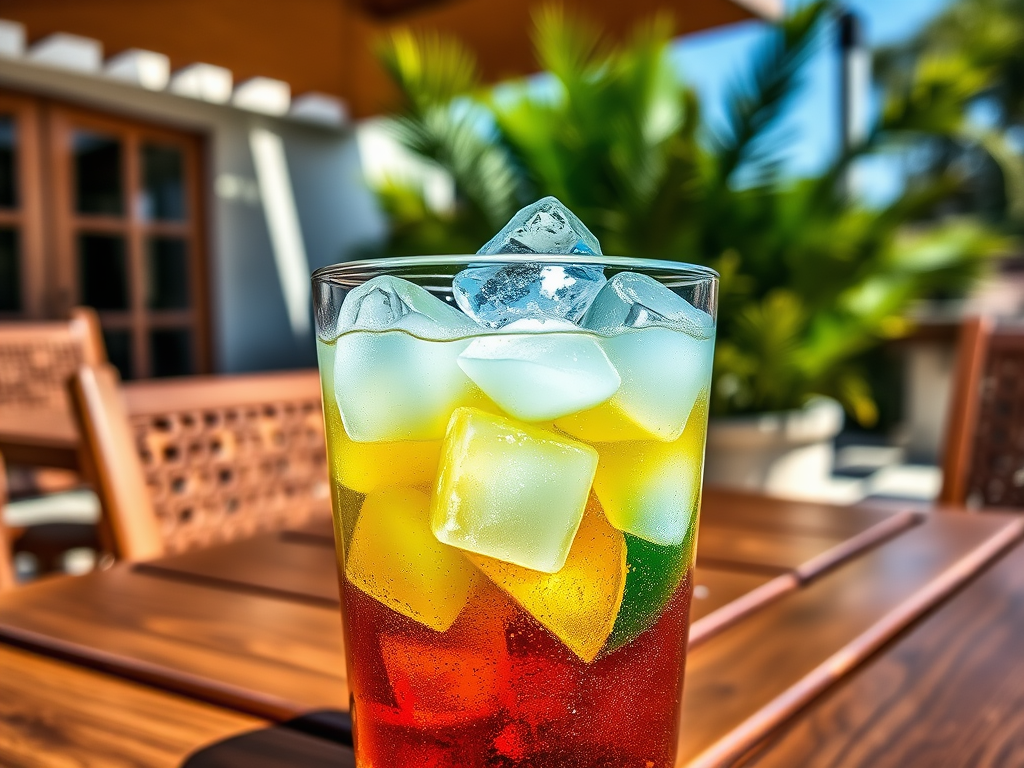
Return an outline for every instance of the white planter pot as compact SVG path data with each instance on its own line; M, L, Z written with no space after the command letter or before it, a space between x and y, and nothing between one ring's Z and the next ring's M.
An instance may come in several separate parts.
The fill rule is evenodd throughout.
M709 422L705 472L705 483L757 491L774 495L794 497L815 497L825 487L832 470L834 455L834 439L843 426L844 414L841 404L828 398L815 398L800 410L770 413L747 417L713 419Z

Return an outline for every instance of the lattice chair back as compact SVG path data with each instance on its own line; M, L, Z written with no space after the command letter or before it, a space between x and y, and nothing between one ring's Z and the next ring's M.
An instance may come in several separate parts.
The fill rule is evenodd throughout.
M106 363L106 355L98 320L94 311L87 308L77 308L72 311L70 320L65 322L13 322L0 324L0 408L28 408L32 409L67 408L67 381L81 365L100 365Z
M7 502L6 470L3 458L0 455L0 592L13 588L15 583L13 561L12 544L4 526L2 515L3 509Z
M940 499L942 503L978 508L991 507L1024 509L1024 326L999 326L986 318L973 318L965 323L961 338L958 364L952 397L944 463L944 482Z
M114 555L122 559L141 560L231 541L263 531L301 526L314 518L331 514L319 378L315 371L235 376L199 377L132 382L121 385L111 366L81 368L73 380L73 397L82 430L84 458L101 498Z

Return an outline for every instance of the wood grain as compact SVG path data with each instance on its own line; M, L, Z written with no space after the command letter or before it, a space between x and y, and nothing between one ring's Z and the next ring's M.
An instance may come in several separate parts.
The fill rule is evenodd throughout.
M176 768L193 752L214 742L267 726L262 720L205 704L8 647L0 646L0 764L7 768Z
M795 711L852 670L874 650L946 596L1022 535L1024 522L1011 516L934 515L918 526L844 564L751 615L695 649L688 660L680 745L679 764L694 768L728 765L790 717Z
M865 668L798 717L780 738L743 765L770 768L811 765L827 768L1011 768L1024 764L1024 651L1024 547L1018 547L949 602L882 653Z
M52 653L259 716L283 721L314 709L348 709L348 701L339 610L152 577L120 565L108 571L47 583L33 584L0 597L0 639Z

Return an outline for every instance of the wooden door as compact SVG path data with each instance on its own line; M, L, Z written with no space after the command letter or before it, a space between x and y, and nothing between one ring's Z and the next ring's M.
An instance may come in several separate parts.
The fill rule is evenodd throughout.
M40 166L38 105L31 98L0 92L0 320L45 317L45 299L41 207L41 173Z
M126 378L192 374L209 370L205 312L206 300L200 195L200 140L198 136L49 103L45 110L53 185L54 245L55 266L53 280L57 306L63 310L79 304L94 307L98 311L109 358Z

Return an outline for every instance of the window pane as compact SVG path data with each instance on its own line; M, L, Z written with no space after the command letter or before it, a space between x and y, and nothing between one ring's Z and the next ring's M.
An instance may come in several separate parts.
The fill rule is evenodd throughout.
M183 159L181 151L173 146L146 144L142 147L143 190L142 201L142 215L145 219L156 220L183 220L185 216L185 201Z
M74 133L73 142L76 188L75 208L81 214L96 214L121 215L124 210L124 196L122 188L122 150L120 140L114 136L79 130Z
M132 345L130 332L126 330L108 330L103 330L103 336L109 361L118 369L123 379L133 379L132 358Z
M156 377L182 375L189 375L194 373L192 341L192 335L190 331L185 329L162 329L151 331L151 337L152 375Z
M126 246L124 238L118 235L83 234L79 236L79 260L82 303L99 309L110 310L128 309L128 281L126 269Z
M16 136L16 123L13 115L0 115L0 208L13 208L17 206L16 156L15 150Z
M148 277L147 305L151 309L184 309L190 306L188 250L186 241L177 238L155 237L147 241Z
M17 312L21 310L20 282L20 260L18 231L13 229L0 229L0 312Z

